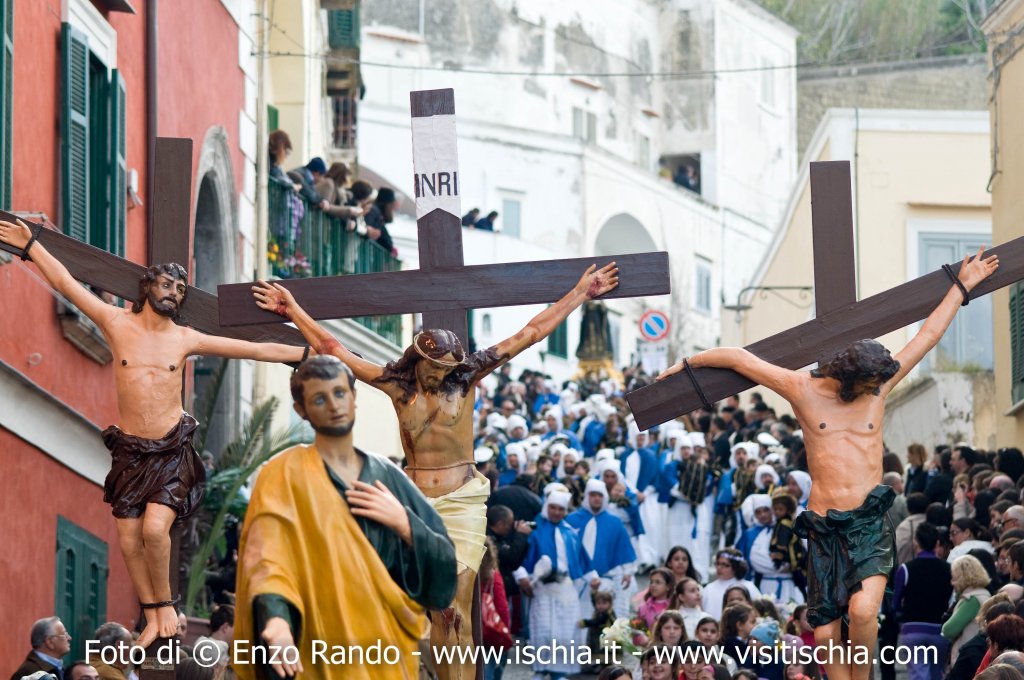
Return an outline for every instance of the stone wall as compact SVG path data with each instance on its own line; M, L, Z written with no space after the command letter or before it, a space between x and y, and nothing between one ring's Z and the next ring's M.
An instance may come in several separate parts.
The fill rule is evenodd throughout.
M961 56L876 64L865 66L799 70L798 79L798 154L801 159L810 140L826 111L830 108L918 109L953 110L986 110L988 105L987 61L985 53Z

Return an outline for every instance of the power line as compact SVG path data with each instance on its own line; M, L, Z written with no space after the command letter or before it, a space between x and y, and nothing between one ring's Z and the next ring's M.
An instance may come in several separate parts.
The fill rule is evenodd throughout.
M399 70L445 72L478 75L524 77L561 77L677 79L701 79L722 75L818 68L842 68L865 67L884 63L887 59L902 54L882 55L871 60L834 63L824 62L800 62L789 64L695 70L691 71L615 71L595 72L579 71L575 72L468 68L456 68L448 66L402 64L379 62L335 56L329 53L291 52L269 51L263 55L269 57L291 57L321 59L328 62ZM952 47L967 44L970 40L964 39L932 47L937 48Z

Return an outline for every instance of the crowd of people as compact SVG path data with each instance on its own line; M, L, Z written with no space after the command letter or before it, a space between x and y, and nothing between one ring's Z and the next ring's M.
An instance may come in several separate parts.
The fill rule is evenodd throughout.
M491 481L487 518L488 547L480 571L484 645L509 649L517 645L589 649L590 656L557 654L533 665L536 680L589 672L604 678L711 680L819 680L825 670L815 662L781 663L755 653L760 648L814 650L818 645L807 615L807 547L793 531L794 519L805 509L812 489L799 421L774 411L755 391L743 402L737 397L644 432L632 422L620 382L590 378L558 384L538 372L524 371L516 377L508 364L481 383L475 405L474 456L479 472ZM882 680L894 680L896 665L905 666L910 680L1024 680L1024 456L1016 447L983 452L964 444L927 447L914 443L904 457L886 451L882 483L897 492L885 522L894 535L895 564L880 614L879 645L913 652L904 659L878 657ZM106 664L92 658L62 666L72 641L59 618L37 620L30 633L32 650L11 678L55 676L59 680L133 680L133 665ZM194 642L214 646L225 662L205 669L182 656L178 674L187 680L218 680L230 671L225 661L233 633L234 608L228 603L214 610L208 636ZM133 634L111 621L95 631L95 639L108 648L130 644ZM638 668L626 658L609 659L604 655L611 641L640 653ZM639 369L626 369L624 379L630 391L650 380ZM501 679L507 657L487 664L486 678ZM712 663L685 662L687 650L709 652Z
M139 636L119 623L111 621L101 624L90 637L90 657L64 664L63 659L71 650L72 637L59 617L54 616L37 620L30 629L31 649L22 663L11 676L11 680L132 680L139 680L139 658L132 654L132 647ZM229 664L231 657L230 646L234 637L234 605L218 605L210 615L208 634L197 636L192 645L180 645L175 648L176 655L175 680L227 680L234 677ZM189 621L181 612L178 618L177 637L179 641L188 639Z
M292 150L290 138L284 130L277 129L270 133L268 149L270 157L269 183L288 190L290 199L287 205L279 208L279 214L271 218L273 237L287 242L296 239L298 224L307 208L322 211L327 215L338 219L344 229L376 243L387 252L397 257L397 252L387 227L394 219L399 203L396 193L391 187L375 188L368 182L354 178L349 167L344 162L333 162L329 168L321 157L314 157L304 165L285 172L284 165Z
M515 379L506 365L479 399L475 455L479 470L492 480L487 532L496 556L497 575L484 574L511 633L532 644L590 645L597 659L603 642L622 634L649 651L664 645L717 647L725 663L687 666L659 662L665 655L644 653L638 670L597 664L588 669L576 663L535 665L536 677L560 678L580 671L601 672L603 677L738 678L820 678L824 669L815 664L763 664L751 648L816 645L806 603L807 545L793 533L794 519L806 508L812 486L799 422L787 414L778 415L755 391L744 404L736 397L643 433L632 422L620 385L610 380L584 380L559 384L528 370ZM898 552L880 617L879 645L916 651L905 663L910 679L1024 678L1024 579L1024 457L1016 447L983 452L966 445L925 447L915 443L902 458L886 451L883 482L898 494L886 518ZM879 656L883 680L895 678L895 666ZM630 390L647 379L641 373L625 372ZM647 574L648 586L640 591L636 577ZM490 665L488 677L501 678L501 669Z

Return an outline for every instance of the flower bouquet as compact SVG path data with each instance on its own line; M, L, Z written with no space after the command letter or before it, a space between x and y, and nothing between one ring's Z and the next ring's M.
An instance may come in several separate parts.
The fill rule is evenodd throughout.
M607 651L614 646L623 652L622 658L614 660L629 668L636 668L639 663L639 657L645 646L640 642L641 638L646 639L645 631L634 627L636 619L632 620L624 617L619 617L608 627L603 630L601 636L601 644Z

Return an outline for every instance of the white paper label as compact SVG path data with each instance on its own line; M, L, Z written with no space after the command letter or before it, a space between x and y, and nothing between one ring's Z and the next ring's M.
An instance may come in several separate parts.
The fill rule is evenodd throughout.
M439 208L461 218L460 186L458 170L457 143L454 115L436 115L436 116L412 118L413 161L414 167L414 191L417 219Z

